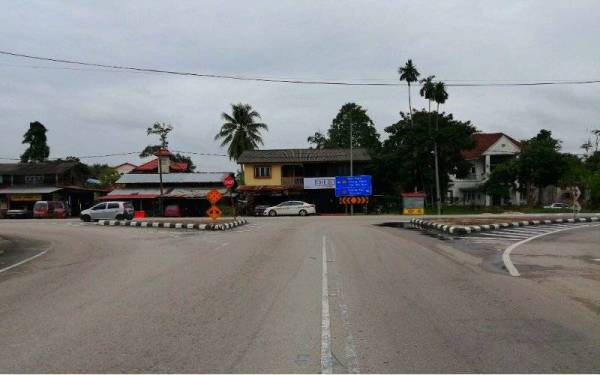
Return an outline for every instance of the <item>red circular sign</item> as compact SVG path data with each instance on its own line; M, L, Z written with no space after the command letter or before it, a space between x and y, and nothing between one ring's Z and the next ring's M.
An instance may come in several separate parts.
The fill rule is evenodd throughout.
M229 175L224 178L223 183L226 188L229 189L233 188L233 187L235 183L235 178Z

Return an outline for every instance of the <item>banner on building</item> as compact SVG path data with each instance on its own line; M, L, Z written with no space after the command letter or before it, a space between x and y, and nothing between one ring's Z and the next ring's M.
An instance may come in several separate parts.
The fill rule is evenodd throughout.
M304 190L317 189L335 189L335 177L317 177L315 178L304 178Z
M11 194L10 196L10 200L15 202L20 201L37 201L42 200L42 196L39 194Z

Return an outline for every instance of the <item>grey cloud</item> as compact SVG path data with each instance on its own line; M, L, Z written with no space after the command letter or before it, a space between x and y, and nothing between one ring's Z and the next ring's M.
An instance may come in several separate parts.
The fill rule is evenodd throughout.
M0 49L100 62L198 72L315 79L338 79L397 80L397 66L412 57L423 75L434 74L443 79L523 80L600 78L600 50L596 48L596 35L600 35L600 3L585 1L478 2L456 1L400 3L393 1L330 1L308 2L277 1L241 2L196 1L68 2L33 1L5 3L0 18ZM96 154L139 150L154 139L145 136L145 128L155 121L169 122L176 126L171 138L172 148L200 152L224 152L212 138L220 124L220 113L228 110L231 103L246 102L256 107L271 130L265 135L265 147L306 147L306 136L327 128L341 105L352 100L367 108L381 134L406 108L406 88L324 87L225 81L161 75L70 70L17 68L5 65L50 65L45 63L0 56L0 126L4 131L0 141L0 156L17 156L22 152L21 137L29 122L39 119L50 127L49 139L53 155ZM541 127L549 128L562 137L566 151L576 151L590 126L598 123L598 86L540 88L450 88L450 98L444 109L462 120L470 120L483 131L504 131L518 138L531 137ZM196 157L202 170L236 169L225 157ZM136 157L105 159L109 162L138 161ZM415 106L424 107L427 103L416 97Z

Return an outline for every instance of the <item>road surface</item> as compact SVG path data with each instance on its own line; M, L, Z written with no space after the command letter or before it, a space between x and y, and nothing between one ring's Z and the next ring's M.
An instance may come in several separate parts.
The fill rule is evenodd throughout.
M163 229L103 227L71 221L0 221L0 236L31 241L34 252L48 251L40 257L0 274L0 372L335 372L597 372L600 367L600 316L584 304L527 277L515 278L501 271L483 267L481 258L416 231L377 226L377 217L252 218L250 224L225 232L203 232Z

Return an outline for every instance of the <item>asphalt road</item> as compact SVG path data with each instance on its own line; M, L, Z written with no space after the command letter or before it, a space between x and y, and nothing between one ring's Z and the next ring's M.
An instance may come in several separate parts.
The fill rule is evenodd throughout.
M227 232L202 232L162 229L102 227L70 221L0 221L0 237L21 238L35 242L44 256L0 274L0 372L433 372L597 372L600 367L600 316L583 304L530 278L514 278L481 266L482 259L417 232L373 225L378 218L312 217L300 218L252 219L250 224Z

